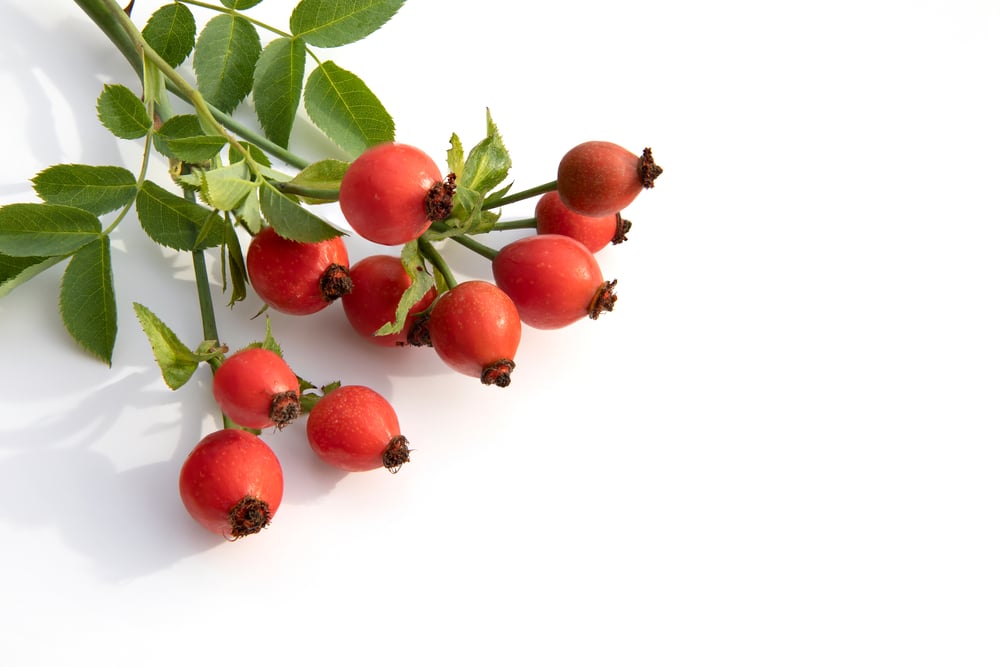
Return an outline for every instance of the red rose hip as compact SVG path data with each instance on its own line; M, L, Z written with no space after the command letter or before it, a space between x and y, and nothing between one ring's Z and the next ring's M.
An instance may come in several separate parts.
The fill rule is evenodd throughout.
M250 242L246 255L246 267L250 282L258 296L271 307L286 314L307 315L320 311L351 290L348 253L343 240L339 237L313 243L298 242L281 237L272 227L264 227Z
M602 216L620 212L633 201L644 188L650 188L663 170L653 161L651 149L645 148L641 157L614 143L603 141L588 141L571 149L562 157L557 170L557 191L568 208L581 214L591 216Z
M605 282L596 257L579 241L556 233L521 238L501 248L492 262L492 269L497 286L507 294L515 304L521 320L527 325L540 329L562 328L587 316L596 319L602 313L612 310L617 297L613 293L616 282Z
M351 268L353 286L351 293L343 296L342 303L345 314L352 328L367 340L379 346L405 346L416 315L428 308L436 296L437 290L433 287L411 307L400 332L392 334L374 335L382 326L395 321L397 307L403 294L412 282L399 257L390 255L372 255L362 259Z
M471 280L459 284L442 294L432 308L428 321L428 328L431 344L444 363L461 374L479 378L483 384L504 387L510 385L510 376L515 366L514 359L521 337L521 322L515 303L495 284L485 281Z
M226 358L215 372L213 379L213 395L223 413L233 421L246 428L261 429L272 426L282 428L298 417L301 411L299 382L297 376L279 354L265 348L251 347L239 351Z
M338 201L345 219L358 234L370 241L385 245L401 245L417 238L435 221L447 218L452 209L452 198L455 188L453 174L444 180L439 169L431 157L416 147L399 143L383 143L367 149L349 165L343 176Z
M283 475L280 463L273 451L263 440L250 432L238 429L224 429L205 436L190 452L181 468L179 478L179 491L182 502L191 517L208 530L232 540L256 533L269 525L281 502L283 493Z
M595 253L610 244L618 244L627 240L627 234L631 228L631 222L623 219L620 212L597 217L582 215L570 209L564 204L556 191L551 191L542 195L538 200L535 207L536 229L538 234L560 234L571 237L584 244L590 251Z
M366 471L384 467L392 472L398 471L403 464L409 461L408 440L401 435L397 416L391 404L381 395L368 387L357 385L343 385L326 394L318 400L308 414L306 429L308 442L315 453L325 462L340 469L351 472Z

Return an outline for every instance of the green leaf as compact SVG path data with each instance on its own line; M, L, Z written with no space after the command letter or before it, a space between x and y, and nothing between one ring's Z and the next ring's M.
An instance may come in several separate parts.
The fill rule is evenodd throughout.
M219 135L199 135L165 140L171 156L185 162L194 163L200 163L210 160L221 151L228 142L226 138Z
M227 7L232 9L241 10L250 9L258 4L263 0L222 0L222 4Z
M192 114L181 114L169 117L156 132L153 136L154 148L164 156L179 159L170 149L169 142L173 140L192 137L205 136L205 133L197 116Z
M317 242L344 235L344 232L304 208L297 202L276 190L273 186L266 184L260 188L260 199L261 211L265 218L280 236L292 240L307 243Z
M313 122L352 159L372 145L394 140L395 126L393 120L378 99L360 78L328 61L323 63L311 73L306 83L304 99L306 110Z
M305 43L299 39L282 37L274 40L263 50L255 70L252 93L257 117L267 137L282 146L287 147L292 128L301 100L305 68Z
M47 203L67 205L88 211L96 215L101 215L120 208L130 203L136 194L136 181L134 176L129 170L116 166L96 166L77 164L60 164L49 167L37 174L32 180L36 193Z
M257 185L248 179L250 175L245 163L239 162L234 164L206 171L200 172L201 180L201 193L207 203L218 210L229 211L237 209Z
M302 38L308 43L318 47L336 47L357 41L376 31L393 17L404 3L404 0L302 0L294 9L290 18L290 29L293 34Z
M261 166L267 167L271 167L271 160L264 151L255 144L244 141L237 142L249 152L255 163ZM231 143L228 154L228 162L235 163L244 159L243 156Z
M501 183L507 176L511 167L511 159L491 115L487 109L487 137L474 147L470 152L460 176L457 171L458 184L470 189L484 193L488 192Z
M374 332L374 335L389 335L399 333L402 329L409 312L425 295L436 284L433 275L427 271L416 241L411 241L403 246L401 253L401 260L406 271L411 280L411 284L403 293L397 306L393 322L388 322Z
M239 15L220 14L207 22L196 40L193 62L198 87L207 101L226 113L231 112L252 90L254 69L261 52L260 38L253 24Z
M0 297L7 295L10 291L64 259L63 257L16 257L0 254Z
M43 203L14 203L0 208L0 252L14 257L48 256L64 256L70 254L98 238L101 233L101 223L93 213L69 206Z
M226 281L227 276L231 285L231 297L228 305L232 306L236 303L245 299L247 294L248 275L244 255L236 229L231 225L227 225L225 229L225 242L223 246L223 252L226 256L222 266L228 267L228 271L223 270L223 290L227 289L228 285Z
M142 31L143 37L170 66L176 68L185 61L195 45L196 31L196 21L190 9L181 3L173 3L160 8L151 15Z
M344 174L350 163L333 159L327 159L310 164L293 177L289 182L300 187L326 191L339 191ZM326 199L319 199L303 197L303 200L312 203L323 203L336 200Z
M148 235L158 244L177 250L188 251L220 245L223 241L223 222L219 215L198 204L171 193L151 181L145 181L141 187L136 200L136 209L141 225ZM212 233L203 239L198 238L204 225L210 225Z
M117 316L115 294L113 286L109 237L103 236L77 251L70 261L63 276L60 292L60 309L64 325L72 337L84 348L109 365L117 334Z
M143 330L152 347L153 354L166 384L173 390L177 390L191 378L201 362L201 357L181 342L178 336L158 317L151 310L137 302L133 302L133 308Z
M114 135L123 139L135 139L145 136L152 126L152 122L142 101L126 86L119 84L106 84L97 102L97 110L98 116L103 125Z
M451 147L447 152L447 165L450 172L455 174L458 181L462 178L465 161L463 146L457 134L453 133L450 140Z

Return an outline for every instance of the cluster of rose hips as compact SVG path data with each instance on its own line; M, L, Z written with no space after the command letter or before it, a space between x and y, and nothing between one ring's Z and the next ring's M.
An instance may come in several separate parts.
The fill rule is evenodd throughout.
M287 314L309 315L340 301L351 327L372 344L388 346L430 345L446 365L487 385L508 386L523 324L540 329L558 329L588 316L595 319L614 307L616 280L605 281L594 253L609 244L622 242L631 225L620 214L661 172L647 147L640 156L610 142L590 141L569 150L560 161L553 189L540 195L534 209L537 234L519 238L490 254L494 281L466 280L440 290L432 284L407 311L402 325L383 335L384 326L404 316L396 311L413 280L399 254L376 254L351 264L341 237L310 244L287 240L267 226L253 237L246 254L247 275L255 292L271 308ZM395 472L409 460L409 448L392 405L373 389L358 385L333 385L319 396L303 394L300 379L275 350L253 345L228 356L215 367L212 392L225 417L236 425L208 435L191 451L180 473L180 494L187 509L200 524L231 539L258 532L269 523L282 499L283 481L279 459L254 431L284 427L306 413L306 435L311 448L324 462L351 473L382 468ZM359 236L387 247L413 242L451 214L455 176L443 176L431 157L411 145L389 143L373 146L352 162L343 175L338 201L345 220Z

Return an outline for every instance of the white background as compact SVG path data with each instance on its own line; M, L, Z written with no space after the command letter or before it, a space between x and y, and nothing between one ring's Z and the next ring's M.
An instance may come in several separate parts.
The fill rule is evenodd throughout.
M175 491L179 466L200 437L219 426L205 369L177 393L165 387L130 308L134 300L148 305L192 345L201 337L190 264L146 241L133 216L113 236L121 333L111 369L80 352L61 328L56 267L0 300L0 660L6 665L61 665L92 659L108 665L246 664L623 665L995 665L1000 663L1000 454L1000 196L1000 5L992 0L913 0L479 3L409 2L385 28L361 43L322 53L363 78L396 118L398 139L421 146L442 162L452 131L469 147L482 137L489 107L513 157L516 190L551 180L562 152L585 139L606 139L638 151L649 145L666 172L630 208L631 240L599 254L606 277L620 280L616 311L557 332L525 330L512 385L501 391L447 371L431 350L379 350L354 337L338 307L307 320L273 316L274 331L294 368L309 379L367 384L390 398L416 451L401 473L340 474L318 462L305 443L303 422L267 437L284 463L287 494L271 528L257 536L226 544L189 520ZM34 200L29 178L60 161L138 167L139 143L116 141L97 121L93 106L104 82L138 83L103 34L68 0L6 0L0 13L0 203ZM216 308L225 342L238 346L262 336L255 297L228 312L221 294ZM486 262L457 248L447 251L461 277L488 277ZM267 0L251 14L284 26L293 3ZM309 158L324 156L323 143L303 127L292 139ZM352 259L382 250L351 238ZM141 23L159 4L138 0L135 17ZM505 218L532 214L526 203L505 209Z

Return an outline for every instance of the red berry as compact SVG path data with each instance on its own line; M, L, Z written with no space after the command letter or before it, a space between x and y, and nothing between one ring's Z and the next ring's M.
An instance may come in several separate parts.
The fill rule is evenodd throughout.
M294 315L305 315L318 312L351 289L348 254L343 240L339 237L314 243L302 243L283 238L271 227L265 227L251 240L246 255L246 267L251 284L255 291L266 304L281 312Z
M555 190L542 195L538 200L535 208L536 228L538 234L560 234L571 237L582 243L590 250L595 253L611 243L617 244L627 240L626 235L631 227L631 222L623 219L619 213L596 217L582 215L568 208Z
M486 281L471 280L459 284L441 295L431 310L428 327L431 343L440 358L452 369L462 374L479 378L483 384L505 387L510 384L510 375L515 366L514 359L521 337L521 323L515 303L494 284Z
M491 264L497 286L512 299L523 322L538 329L552 329L564 327L588 315L595 320L601 313L612 310L616 297L613 293L615 282L605 282L599 264L591 251L578 241L564 235L548 234L521 238L501 248Z
M644 188L651 188L656 178L662 173L662 169L653 162L651 150L647 147L640 158L621 146L605 141L589 141L570 149L559 162L557 173L557 191L568 208L581 214L595 217L613 214L621 211L633 201Z
M455 186L453 174L445 182L439 169L431 157L416 147L398 143L383 143L367 149L348 166L341 183L339 202L342 213L349 224L359 235L373 242L386 245L404 244L419 237L433 221L446 219L450 214Z
M412 306L400 332L386 335L374 335L384 324L395 321L396 311L401 297L412 282L399 257L390 255L372 255L362 259L351 268L353 286L352 291L343 297L342 302L346 316L353 329L366 339L380 346L407 346L407 337L417 314L428 308L436 296L436 289L432 287L417 303Z
M283 473L278 459L271 448L260 438L247 431L236 429L224 429L207 435L192 450L181 467L179 479L179 492L185 508L196 521L209 530L230 539L235 539L259 532L270 523L280 504L283 493Z
M272 426L282 428L298 417L301 410L299 395L299 382L295 373L277 353L264 348L251 347L237 352L225 359L216 371L213 380L213 395L223 413L244 428L260 429Z
M395 473L409 459L408 440L401 435L397 416L391 404L381 395L368 387L357 385L343 385L321 397L310 411L307 421L307 438L314 452L328 464L350 472L366 471L384 467Z

